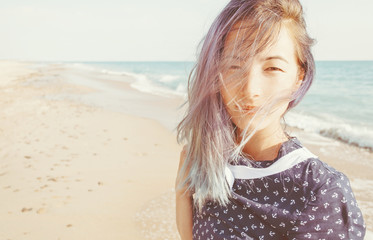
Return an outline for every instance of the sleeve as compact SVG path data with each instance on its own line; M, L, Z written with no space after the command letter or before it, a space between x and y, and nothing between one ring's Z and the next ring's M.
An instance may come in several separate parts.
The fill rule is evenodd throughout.
M299 239L364 239L365 231L365 226L362 214L358 206L350 185L348 178L342 173L337 174L339 175L329 178L327 178L325 182L315 193L311 192L311 196L307 204L294 223L292 229L287 232L288 238L292 240Z

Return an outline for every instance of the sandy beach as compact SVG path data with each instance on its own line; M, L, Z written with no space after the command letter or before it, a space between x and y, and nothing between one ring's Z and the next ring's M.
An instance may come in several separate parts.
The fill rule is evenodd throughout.
M183 115L183 109L177 109L183 102L182 97L163 97L140 92L130 87L131 77L124 75L114 75L76 67L71 64L52 64L0 61L0 194L0 239L10 240L79 239L135 239L179 239L175 222L174 182L182 146L177 144L174 128ZM298 137L302 143L328 164L345 173L349 178L369 231L365 239L373 239L373 174L373 153L363 149L293 128L289 129L290 134Z

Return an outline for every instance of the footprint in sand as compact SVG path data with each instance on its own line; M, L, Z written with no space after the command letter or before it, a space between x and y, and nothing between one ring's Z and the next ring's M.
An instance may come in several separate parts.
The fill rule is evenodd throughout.
M55 178L50 178L46 181L50 181L57 182L57 179Z
M35 212L38 214L42 214L46 212L46 209L44 208L40 208Z
M72 224L67 224L66 227L69 228L73 226Z
M33 208L27 208L25 207L21 209L21 212L25 212L32 211Z
M0 177L5 175L9 172L2 172L1 174L0 172Z
M78 136L73 135L69 135L68 137L74 139L78 139Z
M103 186L103 182L99 181L98 184L98 186Z
M124 137L123 140L126 141L129 139L126 137Z
M29 155L25 156L24 157L24 158L29 159L31 159L31 156L27 156Z

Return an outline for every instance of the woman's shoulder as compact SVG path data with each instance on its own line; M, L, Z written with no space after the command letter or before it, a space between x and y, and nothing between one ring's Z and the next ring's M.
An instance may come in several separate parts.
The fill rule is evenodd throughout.
M335 225L334 231L339 232L340 235L348 232L352 236L357 236L356 240L365 234L365 225L362 213L359 207L350 184L349 178L342 172L337 170L318 158L314 158L306 160L301 168L304 174L299 182L303 188L302 194L309 197L306 202L306 206L302 211L297 221L299 229L305 228L305 231L310 231L310 229L317 229L324 228L328 231L327 236L330 232L330 226L327 225L326 220L333 221ZM301 226L303 222L308 222L307 227ZM303 230L299 230L301 233Z
M307 167L314 169L314 168L319 169L319 171L325 170L326 171L331 174L336 174L338 175L343 174L331 166L329 165L324 161L316 154L312 151L303 145L299 139L295 137L291 137L291 138L288 142L284 149L279 149L285 152L284 155L288 154L288 153L298 149L303 149L307 151L309 153L305 156L308 156Z
M331 188L336 186L342 189L350 189L350 182L348 177L343 172L336 169L321 159L317 156L310 158L298 165L294 169L294 176L296 180L298 176L298 182L304 186L308 186L308 191L312 191L314 193L321 191L321 189Z
M354 236L354 239L362 239L365 231L365 225L362 214L354 195L348 177L342 172L337 170L318 158L306 160L303 166L304 175L299 183L301 184L303 190L300 194L305 197L305 207L299 212L297 220L294 224L293 231L289 232L290 236L307 236L304 234L315 236L325 239L331 239L334 230L340 236ZM329 223L331 222L335 223L333 229Z
M302 149L309 153L304 155L305 160L293 167L293 174L295 178L303 182L302 185L308 185L313 186L313 190L319 188L325 184L326 186L333 183L333 184L338 182L338 185L343 184L349 185L349 181L347 176L342 172L336 169L321 159L311 151L302 145L300 141L296 138L293 138L290 145L289 143L286 155L297 149Z

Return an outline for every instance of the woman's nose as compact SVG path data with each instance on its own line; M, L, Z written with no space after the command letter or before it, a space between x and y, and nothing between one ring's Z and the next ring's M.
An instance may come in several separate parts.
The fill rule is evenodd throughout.
M243 90L244 93L246 98L249 98L246 100L254 100L263 94L262 93L261 79L259 75L259 74L254 71L251 71L246 74L246 75L244 83Z

